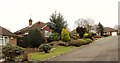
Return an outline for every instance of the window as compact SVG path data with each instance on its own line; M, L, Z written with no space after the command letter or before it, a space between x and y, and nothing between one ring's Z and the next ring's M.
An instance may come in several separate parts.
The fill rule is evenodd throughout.
M48 37L48 31L45 31L45 37Z
M9 43L9 37L7 36L2 36L4 37L0 37L0 45L7 45L5 44Z
M5 37L5 46L8 42L9 44L9 37Z
M0 45L2 45L3 40L1 36L0 39Z
M45 31L45 37L49 37L51 33L52 32Z

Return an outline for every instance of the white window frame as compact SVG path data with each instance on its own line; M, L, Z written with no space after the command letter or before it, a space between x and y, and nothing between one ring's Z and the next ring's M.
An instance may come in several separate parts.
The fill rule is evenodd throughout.
M52 32L46 31L45 32L45 37L49 37L51 33Z
M7 45L5 44L9 43L9 37L7 36L3 36L1 37L0 38L0 39L2 43L0 43L0 45ZM5 37L7 37L7 42L5 38Z

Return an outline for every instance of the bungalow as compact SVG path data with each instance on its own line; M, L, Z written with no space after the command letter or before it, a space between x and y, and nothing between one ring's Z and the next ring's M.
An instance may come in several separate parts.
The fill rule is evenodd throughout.
M119 31L113 28L108 27L104 27L104 34L107 34L111 36L116 36L118 32Z
M104 34L106 34L110 36L116 36L118 32L119 31L113 28L108 27L104 27ZM70 34L74 35L78 35L78 32L77 34L76 29L70 32L72 33ZM100 32L98 28L97 30L90 30L93 32L98 34L99 36Z
M50 29L50 28L47 24L47 23L40 22L40 21L34 24L32 24L32 19L30 17L29 22L29 26L26 27L22 29L15 32L16 35L20 37L22 37L28 34L28 32L32 29L38 29L42 30L43 33L46 38L50 36L49 35L52 33L52 29Z
M16 35L11 32L8 30L0 26L0 46L8 44L8 43L12 45L16 45L16 40L17 42L16 38Z
M79 35L76 30L75 28L72 32L71 30L71 34L76 36L80 36Z

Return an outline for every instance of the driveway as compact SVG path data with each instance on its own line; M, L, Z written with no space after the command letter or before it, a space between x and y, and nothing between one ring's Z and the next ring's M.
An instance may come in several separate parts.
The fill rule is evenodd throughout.
M61 55L57 57L47 60L48 61L118 61L118 36L113 36L115 37L110 37L102 38L98 40L97 40L92 43L91 44L82 46L78 49L66 54Z

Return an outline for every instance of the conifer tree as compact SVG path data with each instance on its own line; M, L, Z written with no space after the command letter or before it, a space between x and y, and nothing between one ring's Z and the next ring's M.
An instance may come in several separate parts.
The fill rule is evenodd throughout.
M104 29L103 25L99 22L98 27L99 33L100 31L101 36L103 36Z
M59 34L60 36L61 34L62 29L67 27L67 23L64 19L63 15L61 13L57 13L55 12L51 15L50 20L50 22L48 24L53 31L54 32Z

